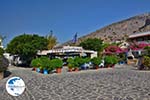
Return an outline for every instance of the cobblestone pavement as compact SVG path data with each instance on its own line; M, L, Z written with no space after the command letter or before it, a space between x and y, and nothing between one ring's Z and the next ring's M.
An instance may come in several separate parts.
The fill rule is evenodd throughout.
M120 67L113 69L101 69L97 70L83 71L76 73L54 74L44 75L34 72L30 69L11 67L10 70L12 73L10 76L0 81L0 100L150 100L150 71L139 71L132 67L126 67ZM24 93L20 96L16 97L11 96L6 92L5 85L6 81L13 76L18 76L22 78L24 80L26 85L26 89Z

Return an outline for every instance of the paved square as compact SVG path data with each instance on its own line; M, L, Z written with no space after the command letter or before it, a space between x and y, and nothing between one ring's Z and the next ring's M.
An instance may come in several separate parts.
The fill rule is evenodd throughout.
M97 70L83 71L75 73L55 74L44 75L31 71L31 69L19 68L15 68L11 67L8 69L12 72L11 76L8 77L0 81L0 100L150 100L150 71L140 71L130 66L125 66L121 68L109 69L101 69ZM21 77L24 81L26 85L26 88L25 93L18 97L13 97L9 95L6 91L5 86L5 84L8 78L13 76L17 76Z

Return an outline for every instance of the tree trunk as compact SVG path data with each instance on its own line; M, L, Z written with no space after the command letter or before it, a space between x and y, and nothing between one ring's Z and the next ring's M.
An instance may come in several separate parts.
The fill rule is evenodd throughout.
M4 78L4 72L0 72L0 80Z

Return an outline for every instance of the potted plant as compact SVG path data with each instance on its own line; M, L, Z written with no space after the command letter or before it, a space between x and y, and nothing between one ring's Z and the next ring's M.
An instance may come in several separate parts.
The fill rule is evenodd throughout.
M47 67L48 73L52 72L55 68L54 64L53 66L52 60L49 60L49 66Z
M73 69L72 69L74 65L74 59L72 58L68 58L67 60L69 72L72 72Z
M149 56L150 56L150 46L147 46L143 49L146 51L146 55Z
M55 69L56 67L56 72L59 73L61 73L61 70L63 65L63 61L60 59L53 59L51 62L52 65Z
M110 67L114 67L114 66L118 61L117 57L115 56L107 56L104 58L105 64L108 68Z
M38 58L37 57L38 67L36 69L36 70L38 73L42 73L43 71L43 63L42 63L44 58L42 57Z
M48 74L48 69L50 65L50 59L47 57L41 57L40 60L40 70L43 70L41 72L45 74Z
M112 63L111 67L113 67L114 69L115 64L119 63L118 62L118 57L116 56L112 56Z
M112 62L111 57L112 56L105 56L104 60L105 62L105 64L107 68L111 67Z
M150 69L150 57L148 56L144 56L144 60L143 65L144 65L146 69Z
M74 61L73 65L74 71L79 71L79 66L83 63L82 58L78 57L77 57L73 59L75 60Z
M95 57L91 59L91 61L94 65L94 68L97 69L99 68L99 64L100 64L102 59L99 57Z
M87 63L91 62L90 61L90 58L86 57L88 58L84 58L84 62Z
M33 59L31 62L31 66L33 67L33 70L37 71L35 72L40 72L41 61L40 58L35 58L37 59Z
M83 70L85 70L89 68L88 63L90 62L90 58L86 57L87 58L80 58L79 63L80 68Z
M43 71L44 74L48 74L48 70L50 65L50 59L47 57L43 57L41 60L42 66L41 64Z
M31 62L31 66L34 68L31 70L36 71L36 67L37 69L39 65L39 59L37 57L35 60L34 58Z
M32 70L35 71L36 69L35 65L36 65L35 61L37 60L33 59L32 59L31 63L31 67L33 67Z
M31 65L36 67L36 72L41 73L43 73L44 69L45 69L49 66L47 64L49 60L49 58L47 57L41 56L43 57L37 58L34 60L32 60Z

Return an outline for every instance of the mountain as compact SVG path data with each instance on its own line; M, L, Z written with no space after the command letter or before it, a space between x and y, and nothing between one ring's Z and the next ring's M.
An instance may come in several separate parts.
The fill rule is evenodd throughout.
M122 40L126 38L131 34L142 32L150 31L150 13L147 13L139 15L120 21L115 23L113 23L100 29L96 30L96 31L86 35L79 38L78 39L77 44L78 44L82 41L88 38L100 38L106 42L107 40L107 42L119 40ZM64 43L63 42L62 47L63 45L67 45L71 44L71 41L68 41Z

